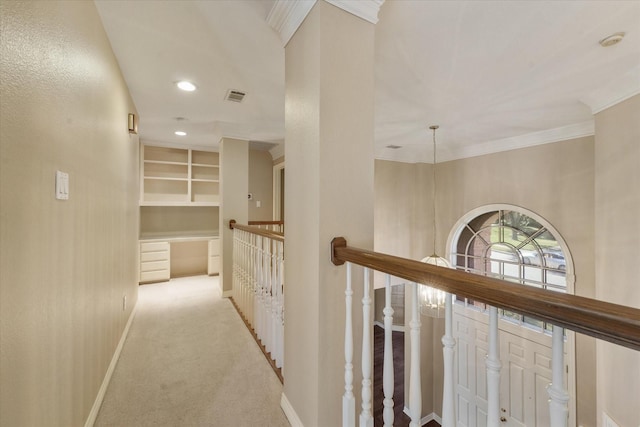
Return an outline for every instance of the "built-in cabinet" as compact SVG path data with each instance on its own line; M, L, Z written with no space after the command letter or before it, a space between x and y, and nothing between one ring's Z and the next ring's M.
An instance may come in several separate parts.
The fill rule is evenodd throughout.
M215 275L220 273L220 246L218 237L220 178L220 161L218 152L190 148L158 146L141 142L140 152L140 283L148 283L168 280L173 277L203 274Z
M196 150L188 148L174 148L141 144L140 164L140 206L219 206L219 153L211 151Z
M170 276L170 245L168 241L163 241L159 242L140 242L140 283L163 281L169 280Z
M214 275L220 273L220 247L219 238L195 237L187 238L169 238L165 240L140 240L140 283L146 283L166 281L173 277L203 274ZM203 243L207 249L206 253L200 257L199 250ZM172 251L171 246L176 246L176 250ZM199 259L203 260L202 264Z
M220 270L220 244L219 239L210 239L208 247L208 274L210 275L215 274L219 274Z

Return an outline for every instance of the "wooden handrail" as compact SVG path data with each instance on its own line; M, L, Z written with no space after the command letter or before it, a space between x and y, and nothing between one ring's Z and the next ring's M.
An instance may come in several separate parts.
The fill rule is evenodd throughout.
M350 262L411 281L427 285L447 292L546 321L580 333L640 351L640 309L630 307L574 295L525 286L493 278L428 264L412 260L347 246L346 240L340 236L331 241L331 260L336 265Z
M284 225L284 221L248 221L248 225L250 226L257 225Z
M274 240L284 242L284 233L277 232L253 226L239 224L233 219L229 221L229 229L237 229L249 232L254 234L273 239Z

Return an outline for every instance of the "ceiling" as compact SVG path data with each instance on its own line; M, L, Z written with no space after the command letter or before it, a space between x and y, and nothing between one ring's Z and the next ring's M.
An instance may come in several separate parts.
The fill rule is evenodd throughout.
M462 158L593 134L593 114L640 91L640 1L387 1L381 5L375 30L375 157L408 162L432 162L430 124L437 124L438 161ZM222 136L253 141L254 148L268 149L284 140L284 49L280 36L266 20L275 0L188 1L121 1L97 0L97 7L139 114L139 135L143 141L217 148ZM621 43L603 49L597 41L621 30L627 34ZM227 102L224 97L230 88L248 93L242 103ZM174 83L185 78L198 86L195 92L182 92ZM176 129L188 132L185 137L174 136Z

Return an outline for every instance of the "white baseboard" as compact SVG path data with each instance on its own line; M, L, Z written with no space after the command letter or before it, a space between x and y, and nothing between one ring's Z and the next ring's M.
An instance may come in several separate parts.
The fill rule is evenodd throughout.
M401 332L405 333L405 327L402 325L392 325L392 331ZM374 321L374 325L381 327L383 329L385 329L384 323L379 321Z
M291 404L288 400L286 396L283 391L281 398L281 407L287 418L292 427L304 427L304 426Z
M229 298L233 296L233 290L228 290L226 291L222 291L222 297L225 298Z
M105 394L118 361L125 341L128 335L129 330L136 313L137 305L137 301L136 304L133 308L113 356L95 400L84 427L92 427L94 424L103 401Z
M442 419L438 415L433 412L432 412L421 419L420 424L421 426L425 425L429 422L434 420L439 423L438 424L442 425ZM409 408L405 406L403 410L403 411L408 417L409 415L410 417Z

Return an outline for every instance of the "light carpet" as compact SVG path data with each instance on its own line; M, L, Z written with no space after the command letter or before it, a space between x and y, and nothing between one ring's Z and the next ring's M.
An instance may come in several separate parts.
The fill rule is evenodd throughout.
M199 276L187 278L173 279L169 282L140 286L137 311L96 421L95 426L221 426L270 426L277 427L290 425L280 407L282 386L229 300L221 298L217 277Z

